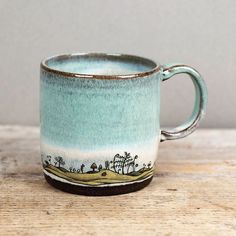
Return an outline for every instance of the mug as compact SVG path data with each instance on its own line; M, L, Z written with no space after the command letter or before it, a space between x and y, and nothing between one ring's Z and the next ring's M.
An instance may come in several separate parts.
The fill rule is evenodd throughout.
M126 193L138 190L148 185L152 181L160 141L179 139L191 134L197 127L205 112L207 100L207 91L206 86L200 74L191 67L181 64L160 65L149 59L131 55L95 53L81 53L74 54L54 56L42 61L40 77L40 115L41 137L41 155L44 174L48 183L55 187L68 192L86 195L109 195ZM179 73L187 73L192 80L196 91L194 110L189 120L184 124L174 129L166 130L160 130L160 83Z

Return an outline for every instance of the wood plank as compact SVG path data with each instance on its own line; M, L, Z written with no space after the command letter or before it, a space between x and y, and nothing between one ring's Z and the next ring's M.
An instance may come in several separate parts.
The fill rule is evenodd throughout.
M6 126L0 126L0 235L119 235L236 235L236 130L199 130L187 138L181 140L165 142L160 145L158 164L153 182L147 187L141 191L125 195L106 197L92 197L78 196L62 192L51 187L46 183L42 174L39 151L39 131L37 127Z

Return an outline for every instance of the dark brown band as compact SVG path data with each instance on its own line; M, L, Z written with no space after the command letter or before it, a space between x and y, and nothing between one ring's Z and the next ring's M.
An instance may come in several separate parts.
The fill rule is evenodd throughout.
M52 178L47 175L44 174L45 177L48 183L54 187L59 189L63 191L75 194L91 196L105 196L123 194L132 192L137 191L143 188L149 184L152 180L153 177L150 178L141 182L137 182L132 184L116 186L100 187L87 187L75 185L70 184L59 181Z

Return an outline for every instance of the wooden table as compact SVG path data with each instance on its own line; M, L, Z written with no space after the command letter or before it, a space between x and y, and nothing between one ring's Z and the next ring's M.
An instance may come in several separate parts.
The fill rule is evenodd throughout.
M236 130L199 130L189 137L178 141L163 142L160 146L158 164L153 182L146 188L138 192L124 195L108 197L94 197L78 196L62 192L53 188L46 183L42 174L39 151L39 132L38 127L0 126L0 235L116 235L236 235Z

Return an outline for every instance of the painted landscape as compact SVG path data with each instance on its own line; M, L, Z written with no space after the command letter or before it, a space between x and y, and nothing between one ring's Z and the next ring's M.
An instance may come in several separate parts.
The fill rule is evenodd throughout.
M81 162L78 169L73 166L68 167L68 164L64 158L60 156L53 157L49 155L45 157L42 156L44 169L49 173L53 174L59 177L71 182L93 186L97 186L105 184L110 184L130 182L142 180L152 176L154 169L151 162L147 163L144 163L140 168L137 162L138 157L136 154L133 158L128 152L124 152L124 155L116 154L111 161L107 160L102 164L102 163L91 162L88 166Z

